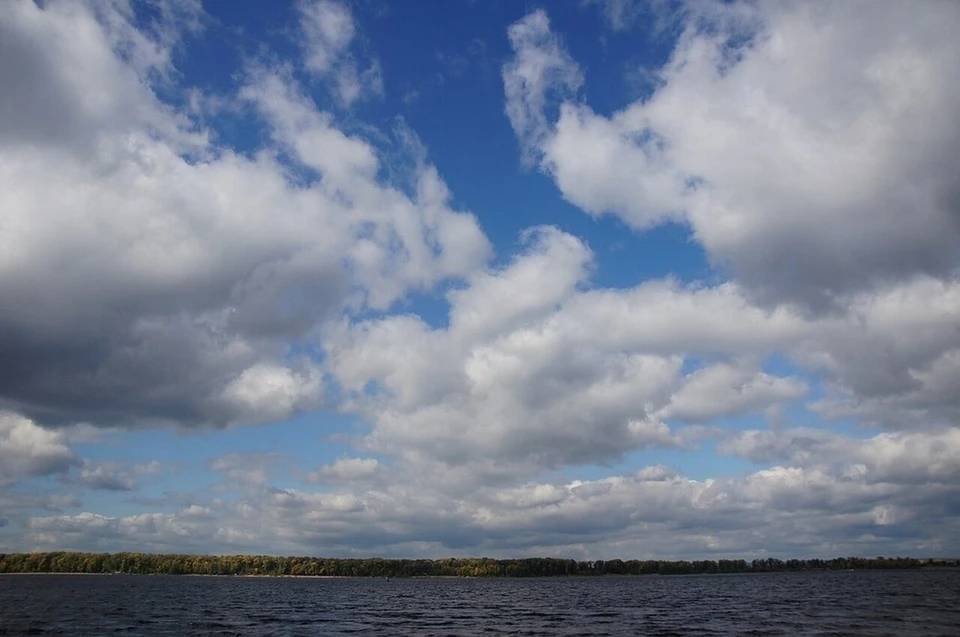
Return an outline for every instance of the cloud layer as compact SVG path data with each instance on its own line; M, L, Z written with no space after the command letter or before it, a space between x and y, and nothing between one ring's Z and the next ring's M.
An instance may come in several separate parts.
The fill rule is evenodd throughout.
M960 73L954 39L958 7L909 7L887 2L865 11L856 3L796 3L764 8L745 4L693 3L685 26L653 93L606 117L576 99L564 99L554 120L544 114L547 97L578 88L582 72L558 42L543 11L534 12L510 28L515 57L503 69L508 114L526 153L534 155L568 200L593 215L614 214L639 230L672 218L688 223L715 263L727 268L764 302L793 301L818 310L843 303L842 296L922 274L942 276L955 270L960 229L960 207L955 180L960 130L953 114L960 106L960 88L944 79Z
M715 267L708 280L644 279L616 288L598 285L599 245L556 224L524 229L511 253L496 255L479 221L500 212L463 210L407 123L359 123L358 103L390 96L355 11L331 0L293 3L288 13L291 60L263 52L244 60L221 95L185 83L183 54L209 21L194 3L168 3L151 22L123 2L23 2L0 4L0 78L9 96L0 105L0 548L397 555L562 555L582 558L866 554L955 555L960 549L960 269L959 113L960 13L954 4L762 4L691 2L679 14L680 33L650 95L603 115L582 97L590 78L542 9L502 26L504 114L520 145L519 162L546 174L562 197L591 217L615 216L636 234L669 222L686 227ZM109 442L173 431L215 437L237 424L269 426L305 412L346 416L356 425L341 449L304 426L300 446L318 450L311 463L258 438L202 459L104 458ZM612 1L590 14L622 34L637 22L633 4ZM222 132L227 118L255 138L248 148ZM198 116L198 103L217 104L222 121Z
M418 165L410 194L380 179L377 151L362 138L345 134L303 93L284 70L253 66L244 76L235 101L261 121L271 140L251 157L211 141L212 135L160 100L150 88L157 72L167 70L174 46L137 30L123 5L97 4L94 11L77 4L16 2L3 6L4 85L15 100L5 100L0 125L7 136L0 152L3 228L0 250L0 353L5 363L0 374L0 396L6 405L46 425L86 421L97 425L171 423L183 426L272 421L324 403L319 368L309 356L292 357L291 348L322 320L343 309L386 308L409 292L470 272L486 258L489 247L473 215L449 209L447 190L431 165Z

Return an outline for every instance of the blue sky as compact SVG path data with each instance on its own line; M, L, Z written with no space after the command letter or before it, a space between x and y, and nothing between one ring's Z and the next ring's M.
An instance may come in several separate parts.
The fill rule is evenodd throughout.
M957 201L959 11L954 4L588 1L563 3L302 1L267 3L179 0L16 1L0 6L0 196L0 552L61 549L386 556L559 555L586 559L862 555L956 555L960 550L960 390L960 214Z

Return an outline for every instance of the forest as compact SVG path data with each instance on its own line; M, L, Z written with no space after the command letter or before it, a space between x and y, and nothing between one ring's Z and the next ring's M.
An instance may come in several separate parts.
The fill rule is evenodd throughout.
M378 577L533 577L631 575L672 575L801 571L960 567L960 559L921 559L901 557L841 557L830 559L782 559L656 560L605 560L584 561L556 558L497 559L487 558L405 559L359 558L282 557L259 555L199 555L177 554L51 552L0 554L0 573L166 574L179 575Z

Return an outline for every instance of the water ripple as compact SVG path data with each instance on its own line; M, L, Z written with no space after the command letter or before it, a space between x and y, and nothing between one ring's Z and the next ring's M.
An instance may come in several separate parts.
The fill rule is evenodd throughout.
M0 635L265 635L288 636L325 634L475 636L486 635L701 636L705 637L794 635L810 637L960 635L960 570L918 570L693 576L568 578L510 580L466 579L331 579L138 576L0 576Z

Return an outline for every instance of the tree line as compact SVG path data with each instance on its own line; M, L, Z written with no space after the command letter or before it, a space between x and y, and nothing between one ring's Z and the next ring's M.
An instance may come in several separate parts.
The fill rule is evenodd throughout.
M0 554L0 573L115 573L134 574L383 577L534 577L624 575L663 575L800 571L922 568L933 566L960 566L960 560L906 558L902 557L840 557L832 559L757 559L750 561L739 559L701 560L605 560L583 561L555 558L498 559L482 558L413 559L285 557L258 555L211 555L122 553L37 552L31 553Z

